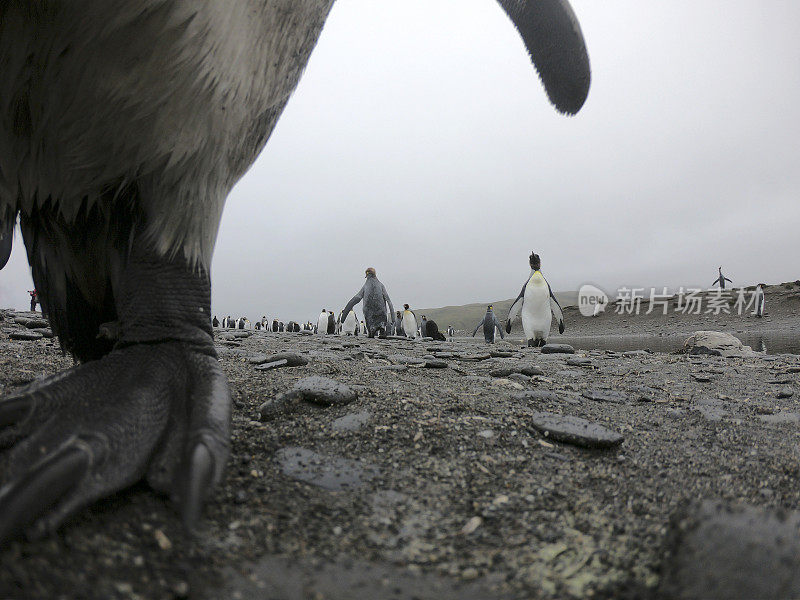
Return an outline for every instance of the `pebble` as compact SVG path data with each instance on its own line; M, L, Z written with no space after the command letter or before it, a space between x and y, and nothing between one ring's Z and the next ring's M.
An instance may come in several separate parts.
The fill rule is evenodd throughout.
M494 358L511 358L515 356L515 353L510 351L504 351L496 350L490 352L490 356Z
M346 432L355 431L359 429L371 419L371 414L368 410L356 413L350 413L339 418L333 421L331 425L333 430Z
M616 403L620 404L628 402L628 397L625 393L610 390L594 389L590 389L583 392L584 397L594 401L603 402Z
M606 448L618 445L624 440L623 436L603 426L578 417L561 415L552 413L540 412L532 415L532 425L549 439L588 448Z
M46 319L40 318L16 317L14 320L15 323L23 326L29 329L33 329L48 328L50 325Z
M507 377L512 374L517 373L530 377L531 376L541 376L545 374L543 370L540 367L532 365L520 365L516 366L512 366L496 368L489 372L492 377Z
M696 374L692 374L692 378L699 382L711 382L712 378L708 375L695 373Z
M259 408L260 420L265 421L271 420L280 415L291 411L297 400L301 400L324 406L345 405L355 400L358 394L355 390L345 384L320 376L310 376L296 382L293 388L263 403Z
M780 389L779 389L777 393L777 398L781 399L782 398L789 398L793 396L794 394L794 390L790 387L785 387Z
M31 341L41 339L44 337L40 332L32 330L22 330L20 331L14 331L9 334L9 339L13 340L24 341Z
M542 354L556 354L558 353L571 354L575 353L575 349L571 345L554 343L552 344L545 344L541 349Z
M440 369L447 368L448 364L446 361L434 359L430 359L425 361L424 366L425 368Z

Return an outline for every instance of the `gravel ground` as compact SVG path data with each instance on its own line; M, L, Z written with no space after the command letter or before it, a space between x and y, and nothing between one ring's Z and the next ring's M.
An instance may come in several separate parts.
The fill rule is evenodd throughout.
M504 341L489 347L478 339L432 342L253 332L217 332L219 358L233 388L233 448L227 476L205 511L204 531L193 539L184 534L170 504L142 485L91 507L47 540L15 542L0 551L0 597L51 598L439 598L657 598L666 560L676 552L670 525L688 504L703 499L798 511L800 357L790 354L741 358L590 350L567 354L547 354ZM0 395L71 365L53 339L11 340L9 335L24 329L7 310L0 325ZM284 394L309 375L330 378L354 391L316 404L313 392ZM588 420L589 441L551 433L553 414ZM304 366L259 369L275 353L294 353L309 360ZM610 441L598 449L590 440L598 431ZM281 410L270 412L259 408L280 398ZM706 321L694 329L713 329Z

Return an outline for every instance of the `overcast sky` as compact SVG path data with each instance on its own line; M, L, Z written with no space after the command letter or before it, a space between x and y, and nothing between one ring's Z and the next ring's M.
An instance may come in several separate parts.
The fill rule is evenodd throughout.
M720 264L736 286L798 279L800 207L800 35L800 3L795 0L650 0L572 0L591 56L592 84L584 109L575 117L560 116L549 104L519 36L499 6L490 0L338 0L301 82L261 156L228 197L212 265L213 313L300 320L315 319L322 307L340 310L362 284L364 268L373 265L396 306L429 307L515 297L528 273L527 254L536 249L553 290L570 290L590 281L615 296L618 286L710 286ZM0 278L0 306L26 307L30 276L18 232L15 251Z

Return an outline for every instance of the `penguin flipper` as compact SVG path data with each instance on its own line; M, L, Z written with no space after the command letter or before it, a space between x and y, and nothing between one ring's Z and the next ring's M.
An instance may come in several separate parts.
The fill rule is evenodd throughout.
M556 318L559 324L559 333L563 334L565 327L563 317L563 312L560 305L558 301L554 295L548 283L548 288L550 295L550 302L551 310L553 314Z
M588 94L591 79L589 59L577 18L566 0L499 0L500 4L513 22L522 38L545 88L551 103L561 112L575 115L582 106Z
M517 298L510 308L506 324L506 333L511 333L512 323L519 315L523 306L525 289L529 280L526 280Z
M364 287L362 287L360 291L350 300L341 313L346 317L355 305L363 299L364 293Z

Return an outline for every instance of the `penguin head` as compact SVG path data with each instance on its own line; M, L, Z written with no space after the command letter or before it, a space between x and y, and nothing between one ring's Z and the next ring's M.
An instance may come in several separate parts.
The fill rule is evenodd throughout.
M405 310L409 310L409 303L408 305L407 303L403 305Z
M487 311L491 311L493 309L493 305L490 304L489 306L488 304Z
M530 254L529 261L530 265L533 270L536 271L540 270L541 266L541 261L539 255L533 252Z
M366 269L365 273L365 277L369 277L371 276L375 277L376 275L376 270L372 267L370 267Z

